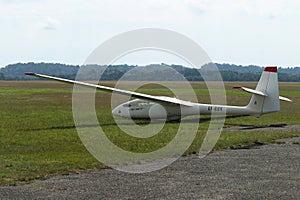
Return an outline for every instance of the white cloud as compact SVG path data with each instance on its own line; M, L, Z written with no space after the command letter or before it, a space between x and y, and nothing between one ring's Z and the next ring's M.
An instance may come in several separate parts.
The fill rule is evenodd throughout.
M26 1L14 0L0 0L0 21L2 29L0 41L1 45L0 51L1 55L9 50L6 61L2 60L4 65L11 60L17 61L22 56L26 58L25 52L30 52L29 60L35 60L37 53L46 59L48 55L51 59L59 56L62 61L68 56L68 62L77 62L84 59L91 50L105 40L119 33L133 29L148 27L165 28L180 32L190 37L205 47L213 59L241 63L253 60L258 62L276 59L281 62L300 63L299 59L294 55L299 44L300 28L298 24L300 4L299 0L163 0L91 0L87 1L81 0L30 0ZM267 46L269 50L265 55L259 52ZM20 46L31 47L30 51L22 51ZM39 31L41 29L58 31ZM277 55L286 55L285 59Z
M35 28L36 27L40 29L49 30L56 30L61 24L58 20L48 17L39 22L35 24Z
M194 8L198 8L207 12L216 12L221 14L224 13L245 13L257 15L263 15L276 14L280 12L280 8L283 3L285 3L285 1L281 0L249 0L247 1L229 0L186 0L185 3L187 5Z

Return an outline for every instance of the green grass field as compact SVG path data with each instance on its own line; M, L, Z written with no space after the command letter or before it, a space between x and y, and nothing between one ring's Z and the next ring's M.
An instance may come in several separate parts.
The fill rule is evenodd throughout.
M72 86L67 84L44 81L1 81L0 87L0 185L12 185L47 178L56 174L76 173L88 169L103 168L106 167L90 155L81 142L75 128L72 113ZM107 135L115 144L133 152L147 152L155 150L164 146L173 138L177 131L178 123L167 123L159 134L144 140L131 137L122 132L114 122L111 113L109 93L97 92L97 98L96 105L99 122ZM293 103L281 102L281 112L267 115L258 118L252 117L228 118L225 123L225 127L244 125L268 126L274 124L300 125L300 83L280 83L280 95L293 99ZM300 132L294 131L223 131L219 140L214 150L250 145L254 143L271 143L280 138L300 136ZM248 102L251 95L230 88L239 84L253 89L257 83L226 83L227 103L233 105L244 105ZM209 124L209 116L201 116L200 125L196 138L185 154L190 154L198 151ZM172 95L168 89L154 85L149 85L138 90L141 92L156 95ZM204 103L209 102L209 94L203 83L193 83L199 100ZM105 85L114 86L112 82L104 82ZM144 121L136 121L142 125Z

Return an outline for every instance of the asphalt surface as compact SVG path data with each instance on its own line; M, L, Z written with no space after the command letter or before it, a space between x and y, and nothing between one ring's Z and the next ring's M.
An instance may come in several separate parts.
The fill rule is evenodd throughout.
M283 144L276 144L259 146L255 146L248 149L241 149L220 151L214 152L201 159L194 155L181 158L170 166L161 170L144 174L130 174L121 172L111 169L102 170L70 175L53 177L47 180L19 186L4 187L0 187L0 199L300 199L300 138L285 140Z

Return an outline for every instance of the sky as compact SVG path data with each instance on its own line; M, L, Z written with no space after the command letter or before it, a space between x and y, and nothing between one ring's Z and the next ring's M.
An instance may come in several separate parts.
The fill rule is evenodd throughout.
M82 64L91 52L103 42L123 32L141 28L159 28L171 30L185 35L198 43L207 53L213 62L248 65L253 64L262 66L271 65L286 67L300 66L300 1L296 0L162 0L40 0L0 0L0 20L1 28L0 47L0 67L19 62L48 62L74 64ZM158 53L145 52L123 58L117 62L130 64L169 63L180 64L180 59Z

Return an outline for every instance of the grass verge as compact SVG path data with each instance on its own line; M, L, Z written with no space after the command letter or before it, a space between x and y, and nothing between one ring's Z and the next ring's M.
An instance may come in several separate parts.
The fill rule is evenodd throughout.
M72 88L68 85L52 82L18 82L0 81L0 185L14 185L46 178L58 174L76 173L88 169L98 169L106 167L90 155L81 142L77 134L72 117ZM164 146L174 137L179 125L175 123L167 123L159 134L146 140L137 139L129 136L122 132L114 122L111 114L110 101L110 93L97 92L96 108L99 121L108 137L117 145L128 151L139 152L149 152ZM300 114L300 85L292 83L281 83L280 87L281 95L286 96L293 99L293 103L282 103L281 112L263 116L259 118L252 117L230 118L226 119L225 126L267 126L273 124L285 124L292 125L299 124ZM223 131L216 145L214 150L233 148L255 144L266 144L274 142L278 139L282 138L300 136L300 132L294 131ZM228 104L237 105L245 105L249 99L251 95L229 89L233 85L242 85L253 88L255 83L226 83ZM185 154L186 155L198 152L210 121L200 119L200 126L196 138ZM203 83L192 83L195 89L199 99L209 103L209 95ZM146 93L160 95L169 94L169 90L152 85L139 89ZM113 87L114 83L105 83Z

